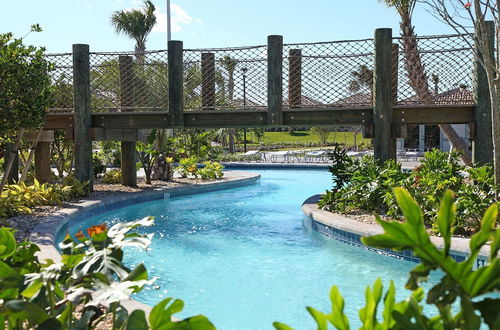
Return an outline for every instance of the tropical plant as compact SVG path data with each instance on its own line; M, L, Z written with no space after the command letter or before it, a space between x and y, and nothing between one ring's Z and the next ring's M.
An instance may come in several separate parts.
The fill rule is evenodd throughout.
M405 62L405 66L409 81L410 86L414 89L418 97L421 102L428 103L431 99L432 93L428 83L428 79L418 46L418 41L412 23L412 18L417 0L378 0L390 7L394 7L400 16L401 20L400 23L401 34L403 43L403 51ZM454 128L449 124L440 124L439 127L447 137L450 142L455 149L460 151L462 159L466 164L472 164L471 156L466 143L456 132Z
M112 329L201 329L215 329L208 319L200 315L177 321L171 316L183 310L183 301L167 298L152 308L148 318L143 310L136 309L130 315L121 302L140 290L145 286L153 283L155 279L148 279L147 269L141 263L132 269L123 264L124 248L148 249L152 236L132 232L136 227L153 225L153 218L147 217L140 220L117 224L108 229L105 224L93 226L87 229L87 235L82 231L76 233L76 239L68 234L60 245L63 261L55 264L51 259L42 264L35 255L40 249L34 243L26 242L17 245L10 229L0 227L0 290L2 298L0 305L0 324L11 329L37 328L44 329L90 329L103 328L105 320L109 322Z
M179 165L176 169L176 171L180 174L182 178L186 178L190 175L194 176L196 178L198 174L197 158L193 157L188 157L190 158L184 158L179 161Z
M463 166L459 163L459 152L446 153L436 149L426 153L419 166L411 171L402 171L400 165L393 161L388 161L382 164L377 163L372 156L355 159L348 157L343 149L337 149L330 155L333 163L330 169L333 179L332 191L328 191L319 199L318 206L323 209L336 212L347 212L354 211L377 212L396 219L401 219L402 215L392 191L394 187L404 187L409 190L420 205L424 213L424 222L427 227L437 232L437 224L434 220L439 208L439 203L447 189L457 191L457 206L459 210L457 217L456 225L453 229L455 234L468 235L479 230L480 220L478 215L484 213L487 207L495 201L495 192L498 187L494 184L493 169L488 165Z
M88 191L88 182L84 183L80 183L74 176L71 182L66 181L60 184L40 183L35 179L33 185L28 185L23 182L17 184L7 185L1 194L0 203L0 218L11 217L19 213L31 213L33 207L45 205L59 205L64 201L76 197L84 196Z
M54 140L51 144L51 159L54 164L57 171L57 175L59 178L63 178L65 174L69 174L72 170L73 156L73 143L67 137L67 131L58 130L54 130Z
M493 204L485 212L481 222L481 228L470 240L470 255L463 261L457 262L450 256L451 236L456 216L456 206L453 202L453 193L449 190L445 192L435 219L444 242L444 247L441 251L433 244L424 226L424 216L418 204L407 191L401 188L395 188L394 193L406 220L404 223L377 220L384 230L383 234L362 238L362 243L373 247L398 251L411 250L422 261L410 272L406 288L413 292L406 300L396 302L395 297L396 292L394 282L390 282L389 288L384 295L382 281L378 278L372 287L367 287L365 294L366 300L365 306L358 311L362 325L360 329L480 329L483 325L493 329L498 329L500 322L500 297L491 294L500 290L500 261L497 254L500 249L500 228L494 228L498 214L498 204ZM316 323L318 329L326 330L331 324L335 329L350 330L350 321L344 312L345 302L340 293L338 287L334 286L330 292L331 312L324 313L311 307L306 307ZM442 272L441 280L425 293L421 285L432 272ZM476 269L475 265L481 249L489 243L490 252L487 263ZM427 294L426 304L435 306L439 314L433 315L424 310L422 302ZM275 328L281 330L291 330L292 328L282 323L274 322ZM378 309L383 297L383 311Z
M358 92L362 90L369 90L371 97L373 93L373 70L368 68L368 66L364 65L360 65L358 71L352 71L351 74L352 79L348 85L348 90L351 92Z
M215 179L223 177L223 172L224 166L217 162L207 161L203 163L204 167L198 170L198 174L201 178L205 180L208 179Z
M121 169L112 169L108 171L103 175L102 182L108 184L120 184L122 179L122 176Z
M310 132L315 135L317 136L320 141L321 145L326 145L328 141L328 139L332 132L332 127L314 126L316 127L311 127Z
M112 14L111 23L114 27L117 34L122 33L135 40L136 43L135 50L137 60L141 63L143 62L143 55L146 49L146 44L147 38L156 23L155 7L151 1L145 0L143 10L138 9L117 11Z

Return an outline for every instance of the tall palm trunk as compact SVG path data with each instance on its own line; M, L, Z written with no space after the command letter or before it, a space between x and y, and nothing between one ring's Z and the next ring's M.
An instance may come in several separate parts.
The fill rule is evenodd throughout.
M430 103L432 94L428 82L427 76L418 48L416 36L411 21L410 15L402 15L402 20L400 24L401 33L404 38L403 41L403 51L405 55L405 67L407 71L410 85L415 91L420 101L424 103ZM453 147L457 150L461 151L461 157L465 164L471 164L471 155L465 142L456 132L450 124L438 124L439 127L447 137Z

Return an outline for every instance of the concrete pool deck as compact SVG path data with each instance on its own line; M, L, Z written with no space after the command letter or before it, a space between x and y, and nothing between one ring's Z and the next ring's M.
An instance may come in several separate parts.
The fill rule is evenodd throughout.
M371 236L381 234L384 232L381 226L362 222L351 219L344 215L323 210L318 207L317 203L321 195L318 194L310 197L303 203L302 208L305 217L304 224L326 236L331 237L349 244L354 245L379 253L403 259L414 262L419 262L418 257L414 256L412 251L395 252L390 250L385 250L364 246L360 241L361 236ZM451 241L450 256L457 261L463 261L470 253L470 239L459 237L452 237ZM485 245L481 249L479 256L476 262L476 267L482 266L487 261L490 251L489 245ZM431 236L431 242L440 249L444 249L444 243L442 237Z

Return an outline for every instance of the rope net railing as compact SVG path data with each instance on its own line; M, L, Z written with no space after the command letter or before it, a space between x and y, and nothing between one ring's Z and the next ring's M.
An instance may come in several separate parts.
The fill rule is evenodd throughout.
M470 45L474 43L472 35L450 35L446 36L433 36L413 38L395 38L394 42L399 46L397 61L398 79L392 83L397 87L397 104L406 105L424 104L443 105L458 105L473 104L474 68L474 54Z
M283 49L283 109L301 108L370 107L372 103L374 56L374 43L372 39L330 42L284 44ZM473 105L474 67L474 55L471 48L472 36L464 35L450 35L412 38L393 38L393 92L395 105ZM183 54L183 89L184 111L266 109L268 81L267 46L206 49L184 49ZM137 53L131 52L91 52L90 57L91 112L115 111L168 111L168 71L167 50ZM72 54L49 54L46 59L54 64L54 69L51 73L54 89L55 100L50 112L68 112L73 110L73 71Z
M54 102L50 109L47 111L52 112L72 112L74 107L73 102L73 60L72 53L67 53L63 54L47 54L45 59L53 64L53 69L50 73L52 81Z
M149 51L138 54L132 52L90 53L90 78L91 100L91 111L97 112L106 111L168 111L168 71L167 50L162 51Z
M370 106L372 102L371 97L373 54L373 40L365 40L315 43L287 44L283 46L283 102L284 108L319 108L323 107Z
M267 108L267 57L266 46L219 49L186 49L183 54L184 72L184 110L211 110L215 109L222 110Z

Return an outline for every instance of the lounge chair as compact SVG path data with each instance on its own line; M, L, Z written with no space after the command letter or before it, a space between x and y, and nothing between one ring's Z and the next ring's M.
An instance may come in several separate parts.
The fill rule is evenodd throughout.
M320 150L322 151L315 151L307 152L305 156L305 159L306 163L309 162L326 162L328 159L328 154L326 151Z
M257 160L257 157L259 161L260 160L262 159L263 152L262 154L260 150L250 150L245 153L241 154L242 159L251 160Z

